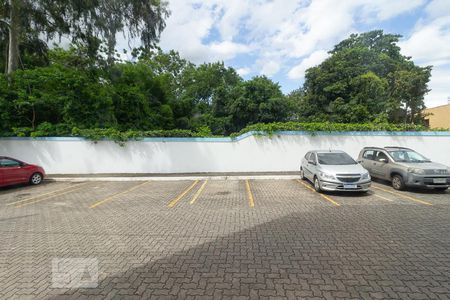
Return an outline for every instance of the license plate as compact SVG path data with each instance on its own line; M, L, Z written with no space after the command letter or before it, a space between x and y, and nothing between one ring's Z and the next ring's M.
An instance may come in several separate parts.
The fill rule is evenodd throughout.
M438 184L445 184L447 182L446 178L435 178L434 180L433 178L433 183Z
M356 189L357 187L357 185L353 184L344 184L344 189Z

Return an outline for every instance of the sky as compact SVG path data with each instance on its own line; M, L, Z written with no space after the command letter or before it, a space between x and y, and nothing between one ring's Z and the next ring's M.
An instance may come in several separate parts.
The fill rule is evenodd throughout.
M411 57L415 63L422 66L433 65L432 77L428 87L432 90L425 97L425 103L429 107L447 104L447 99L450 95L450 0L276 0L169 0L171 15L167 20L167 25L161 36L160 47L164 50L174 49L180 53L182 57L198 64L206 62L223 61L228 66L235 68L241 76L247 79L259 75L265 75L279 83L285 94L303 85L305 69L321 63L335 44L352 34L381 28L387 33L395 33L403 36L399 43L403 54Z

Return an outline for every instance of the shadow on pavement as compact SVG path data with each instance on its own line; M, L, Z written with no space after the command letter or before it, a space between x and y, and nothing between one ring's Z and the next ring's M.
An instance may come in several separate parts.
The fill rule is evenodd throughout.
M0 195L5 195L10 193L8 192L16 192L21 190L25 191L29 191L36 187L48 185L53 183L54 182L47 181L43 181L41 184L37 185L31 185L27 183L18 184L6 186L4 187L0 187Z
M175 298L186 299L202 296L206 298L224 298L241 295L247 298L262 299L269 296L295 298L309 297L353 299L380 298L384 299L397 298L437 299L450 293L450 219L447 211L426 207L416 207L412 210L407 206L394 208L374 207L370 210L353 207L328 207L318 211L298 212L204 243L194 233L186 237L199 245L188 247L181 244L177 252L165 253L166 257L139 265L139 261L150 255L142 246L136 246L134 252L114 256L117 263L124 267L124 272L108 276L100 281L98 288L89 289L53 290L66 295L55 295L55 299L93 296L123 298ZM173 244L180 241L176 235L169 235L166 239L173 239ZM102 266L102 258L100 258L100 271L105 271ZM104 254L91 253L91 257Z
M442 191L441 189L441 191L433 189L423 188L409 187L404 190L404 191L409 192L421 194L449 194L450 196L450 191L449 189ZM391 183L389 181L378 179L372 178L372 181L379 184L383 185L395 191L392 187Z

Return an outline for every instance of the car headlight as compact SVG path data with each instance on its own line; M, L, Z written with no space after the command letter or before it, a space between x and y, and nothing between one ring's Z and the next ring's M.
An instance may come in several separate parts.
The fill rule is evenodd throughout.
M448 168L447 169L447 174L450 174L450 167Z
M364 179L362 180L367 179L371 179L370 176L371 175L367 172L368 173L363 173L361 177L361 179Z
M425 170L424 169L416 168L408 168L408 172L416 174L425 174Z
M325 172L320 172L320 177L324 179L336 180L336 178L333 174L323 173Z

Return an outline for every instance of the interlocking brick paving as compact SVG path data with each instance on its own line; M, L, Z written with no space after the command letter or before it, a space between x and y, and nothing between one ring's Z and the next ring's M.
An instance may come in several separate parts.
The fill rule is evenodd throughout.
M50 183L38 187L0 189L0 298L15 299L91 299L284 299L450 299L450 193L402 192L396 195L374 190L367 195L329 194L340 206L334 205L294 180L249 180L255 206L250 208L245 181L212 181L208 182L194 204L189 203L201 186L202 180L170 209L167 204L192 185L192 181L152 182L136 187L141 182L89 182L72 192L45 199L52 190L76 188L81 183ZM97 288L52 288L52 260L56 258L95 258L98 262L99 279ZM408 195L434 204L430 206L405 199L401 195ZM37 200L41 201L17 207L9 204L18 201L22 204ZM110 199L94 208L88 207L105 199ZM48 195L32 200L25 199L43 194Z

